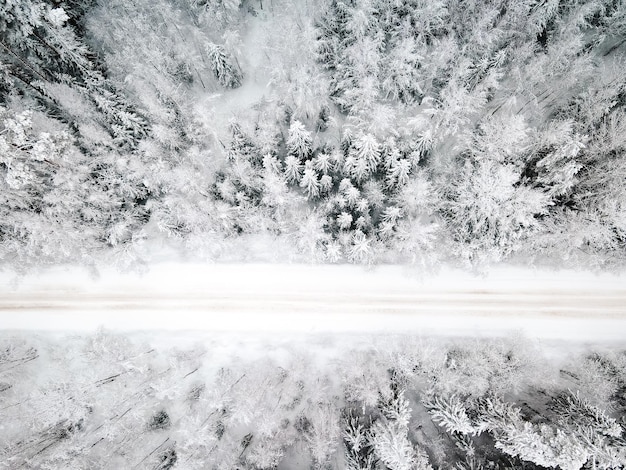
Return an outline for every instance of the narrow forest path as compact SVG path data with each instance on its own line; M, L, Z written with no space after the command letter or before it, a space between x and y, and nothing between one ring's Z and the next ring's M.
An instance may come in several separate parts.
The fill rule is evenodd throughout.
M143 275L103 272L98 280L88 281L79 271L57 270L21 279L16 284L6 273L0 277L0 330L34 330L85 331L100 327L123 330L142 330L153 329L256 332L376 332L487 336L506 334L513 330L532 338L622 342L626 343L626 283L623 277L588 273L535 271L509 268L496 269L487 277L475 277L460 272L446 271L422 280L401 267L380 267L369 270L353 266L258 265L207 265L159 264Z

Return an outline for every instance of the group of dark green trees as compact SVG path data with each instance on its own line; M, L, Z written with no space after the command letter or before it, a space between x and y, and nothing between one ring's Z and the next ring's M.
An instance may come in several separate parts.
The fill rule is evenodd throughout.
M477 265L513 259L602 266L623 264L626 247L626 82L625 71L626 7L621 0L470 1L322 0L312 3L248 0L3 1L0 9L0 259L12 266L71 261L92 264L105 260L132 260L141 256L141 246L164 238L213 258L237 256L237 239L267 239L279 257L336 262L409 262L427 266L444 260Z

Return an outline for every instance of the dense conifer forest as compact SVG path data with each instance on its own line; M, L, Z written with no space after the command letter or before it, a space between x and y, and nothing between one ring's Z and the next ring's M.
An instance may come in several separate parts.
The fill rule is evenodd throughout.
M626 462L626 353L612 348L570 350L569 357L551 358L540 345L518 338L479 340L432 341L404 336L276 338L267 341L215 336L201 345L172 348L163 344L149 345L138 336L121 335L101 330L94 335L45 337L2 334L0 344L0 469L92 469L331 470L460 470L623 469Z
M623 270L626 256L626 0L0 0L0 270L24 272L57 265L137 269L164 258L200 261L261 261L411 265L423 275L442 265L481 270L498 263L605 270ZM101 330L89 336L0 332L0 470L108 469L197 470L594 470L623 469L626 464L626 355L623 344L589 348L561 344L555 351L572 353L567 359L550 357L540 344L521 339L429 340L409 336L273 338L266 343L215 334L194 346L173 348L140 340L142 335ZM172 346L177 339L154 331L143 337Z
M167 246L206 260L286 260L364 263L403 262L426 268L444 262L475 268L502 261L607 268L623 266L626 250L626 69L625 64L626 6L622 0L151 0L3 0L0 6L0 257L4 266L20 267L61 263L133 265L145 261L155 246Z

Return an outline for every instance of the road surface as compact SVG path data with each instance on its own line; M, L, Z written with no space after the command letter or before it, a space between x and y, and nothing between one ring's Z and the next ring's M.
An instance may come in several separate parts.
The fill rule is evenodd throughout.
M98 279L91 279L82 271L58 269L17 279L7 274L0 275L0 330L81 331L92 330L100 326L117 330L185 330L253 332L376 332L485 336L508 334L513 331L535 338L594 341L626 342L626 278L618 276L505 268L496 269L486 278L448 270L423 279L400 267L380 267L370 270L352 266L256 265L230 264L215 265L159 264L143 275L103 272Z

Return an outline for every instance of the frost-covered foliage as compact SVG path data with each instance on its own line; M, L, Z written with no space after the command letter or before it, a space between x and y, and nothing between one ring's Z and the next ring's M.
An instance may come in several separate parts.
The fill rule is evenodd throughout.
M184 248L212 257L263 257L266 253L240 253L236 239L274 240L276 257L333 262L410 262L425 269L444 260L474 267L510 259L597 267L624 266L626 230L626 139L624 40L626 9L623 1L474 1L316 0L312 2L244 0L119 0L87 2L29 0L0 4L0 104L9 112L31 111L47 121L46 136L61 131L72 145L51 144L52 153L90 163L83 180L107 191L125 186L118 210L142 214L112 230L110 208L92 207L94 230L107 233L94 238L95 251L112 244L138 256L133 240L170 238ZM44 165L35 173L6 150L0 168L7 188L46 186ZM38 218L42 233L52 230L71 247L71 233L37 205L24 205L19 213ZM2 244L27 246L28 230L3 231ZM50 261L72 260L71 248L49 257ZM88 190L74 195L87 205L93 205ZM3 212L16 212L15 206L3 201ZM36 249L22 256L37 259Z
M605 415L603 411L581 402L577 395L566 397L562 395L555 398L556 405L553 409L560 415L578 411L583 407L582 421L591 414L595 419L589 419L587 427L553 426L546 424L536 424L525 419L520 408L505 402L499 396L486 396L475 400L467 399L464 404L455 395L446 399L437 397L425 403L434 421L458 439L463 435L467 448L473 448L472 437L488 431L495 441L495 447L505 454L545 467L578 470L591 464L595 468L620 468L626 461L623 435L624 431L615 421ZM609 422L611 427L607 434L606 426Z
M240 86L243 78L238 65L234 63L232 57L229 57L222 46L208 43L207 46L207 53L211 68L215 77L221 85L227 88L236 88Z
M412 444L408 438L408 434L411 411L408 401L402 392L381 406L382 416L371 428L371 444L377 457L391 470L432 470L425 452Z
M0 210L2 215L0 225L0 258L23 270L35 262L40 265L57 262L61 259L70 259L91 265L99 251L131 243L141 238L140 229L147 219L147 210L141 202L148 190L141 181L145 169L139 164L134 164L114 152L104 152L88 157L82 153L76 138L66 126L59 125L40 113L0 107Z
M569 380L591 366L584 357L602 357L607 368L625 355L620 350L571 357L571 364L523 363L526 371L513 388L499 389L494 385L472 396L452 376L436 377L439 360L469 346L477 352L467 370L487 369L503 377L499 364L479 361L499 346L493 340L444 342L404 337L372 337L357 343L314 338L280 342L280 355L276 355L275 343L214 335L198 346L173 349L141 343L136 337L101 330L92 335L65 337L30 337L5 334L0 339L0 469L116 468L201 469L211 468L288 469L406 470L506 468L621 469L626 462L625 401L617 394L601 407L586 396L584 388L567 390ZM500 340L514 357L530 346L519 341ZM621 381L620 371L614 371L595 383ZM242 349L255 353L241 359ZM533 383L527 379L534 374L541 378Z

